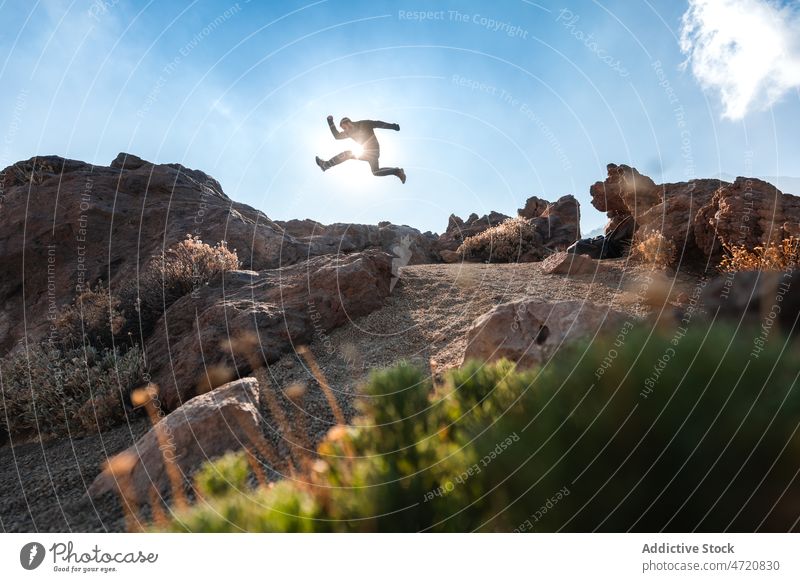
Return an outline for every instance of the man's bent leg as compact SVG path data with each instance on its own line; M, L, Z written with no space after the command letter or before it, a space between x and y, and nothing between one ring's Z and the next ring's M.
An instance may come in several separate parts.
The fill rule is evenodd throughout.
M378 158L361 158L369 163L373 176L387 176L392 175L400 177L402 170L399 168L379 168Z
M355 157L351 150L347 150L338 154L329 160L321 163L320 166L324 171L332 167L342 163Z

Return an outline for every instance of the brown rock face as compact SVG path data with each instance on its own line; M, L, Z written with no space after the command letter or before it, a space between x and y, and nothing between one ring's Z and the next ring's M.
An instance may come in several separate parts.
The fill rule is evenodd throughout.
M245 268L262 269L293 263L302 258L303 247L261 212L227 198L217 181L204 173L175 164L152 164L130 155L120 154L108 168L53 156L33 158L6 168L0 177L0 306L0 352L6 352L27 333L29 340L35 341L47 335L50 329L49 316L56 317L61 307L72 301L76 287L94 284L99 277L113 285L130 280L155 254L192 234L211 244L225 239L235 249Z
M392 257L383 251L369 250L358 253L317 257L295 265L264 271L236 271L228 273L224 279L180 299L167 310L145 346L152 381L160 386L161 403L168 410L173 410L187 400L234 378L249 374L254 369L277 360L284 353L315 338L324 339L326 332L380 307L390 291Z
M750 248L772 242L777 242L796 234L800 225L800 197L784 194L771 184L758 179L738 177L733 184L726 184L716 190L707 208L702 211L700 218L695 224L695 237L700 248L708 255L718 253L720 243L731 245L744 245Z
M87 491L89 496L96 497L117 490L119 482L126 494L139 504L148 502L151 489L163 494L169 490L171 483L168 475L165 457L172 459L181 477L188 477L205 462L221 456L230 451L237 451L246 446L253 448L252 435L261 435L258 407L258 383L255 378L244 378L220 387L214 391L194 399L179 410L166 416L134 445L122 453L125 467L123 471L117 469L114 475L106 469L96 478ZM158 431L173 450L165 448L162 454Z
M475 321L468 332L468 342L463 361L474 360L489 362L507 358L523 368L533 367L545 362L559 348L576 339L594 338L596 334L616 334L630 316L591 303L579 301L568 301L552 303L541 302L534 299L526 299L499 305Z
M567 195L561 197L555 202L546 206L540 217L548 220L539 227L545 244L548 248L562 250L566 248L580 238L580 205L573 195Z
M593 207L608 213L609 219L606 229L607 234L626 216L635 218L637 235L642 239L657 231L674 243L678 250L675 261L682 265L712 271L719 262L724 246L744 245L750 248L771 242L777 242L800 231L800 198L782 193L769 183L753 178L737 178L733 184L714 179L698 179L685 182L656 185L653 181L629 166L609 164L608 177L604 182L597 182L590 189Z
M532 196L527 199L525 206L522 208L518 209L518 215L528 219L536 218L542 215L550 204L547 200L542 199L535 196Z
M455 263L463 261L463 256L458 252L445 249L440 252L440 256L443 262L448 263Z
M406 257L410 265L440 262L437 247L437 237L431 233L422 233L417 229L403 225L395 225L385 221L377 225L339 223L324 225L312 220L275 221L278 225L305 247L304 252L305 256L317 256L326 254L349 253L372 248L381 249L400 258Z
M604 182L596 182L590 189L593 206L602 212L633 214L637 216L661 201L659 189L650 178L641 174L634 168L624 165L609 164L607 167L608 177Z

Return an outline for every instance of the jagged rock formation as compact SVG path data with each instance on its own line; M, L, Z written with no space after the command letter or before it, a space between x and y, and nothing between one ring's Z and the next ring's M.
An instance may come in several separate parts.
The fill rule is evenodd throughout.
M548 203L540 215L531 219L532 223L542 235L543 243L547 248L555 250L563 250L580 238L580 205L573 195L565 195L553 203Z
M404 254L406 249L410 252L410 258L407 264L425 264L439 261L437 246L438 237L431 232L422 233L417 229L404 225L397 225L387 222L381 222L377 225L341 223L325 225L309 219L303 220L275 221L290 236L306 247L307 256L354 252L370 248L379 248L397 256Z
M767 182L753 178L739 177L732 183L714 179L697 179L686 182L657 184L630 166L609 164L607 180L595 183L590 189L593 206L609 216L606 233L611 231L627 216L634 217L638 238L644 238L657 231L674 243L677 249L676 264L708 270L717 266L725 246L743 245L750 248L800 234L800 198L782 192Z
M454 262L460 255L469 260L479 260L485 262L535 262L541 260L552 252L565 249L580 237L580 210L578 201L570 194L553 203L534 197L529 199L524 208L520 209L521 214L513 219L505 218L501 224L486 228L466 238L458 248L455 256L449 249L439 252L445 262ZM537 216L529 217L536 212L541 212Z
M466 221L453 214L449 218L447 227L444 233L439 236L438 243L438 247L439 251L456 251L465 239L476 235L490 228L495 227L501 224L510 217L498 212L493 211L486 215L480 217L475 213L470 214Z

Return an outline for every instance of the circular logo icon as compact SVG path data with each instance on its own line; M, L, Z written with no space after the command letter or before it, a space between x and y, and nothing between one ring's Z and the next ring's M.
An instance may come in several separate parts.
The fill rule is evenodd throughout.
M40 566L45 557L45 549L43 545L37 542L30 542L23 546L20 552L20 562L23 568L27 570L33 570Z

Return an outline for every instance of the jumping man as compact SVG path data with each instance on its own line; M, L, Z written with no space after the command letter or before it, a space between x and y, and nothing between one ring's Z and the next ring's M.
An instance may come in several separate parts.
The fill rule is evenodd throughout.
M347 150L335 156L328 161L324 161L317 156L316 161L317 165L324 171L347 160L356 159L367 161L374 176L384 176L393 175L398 177L404 184L406 180L406 174L402 168L379 168L380 147L374 132L374 128L400 130L400 126L396 123L392 124L380 121L365 120L353 122L347 117L341 118L340 125L343 131L338 131L333 121L333 116L329 115L327 119L331 131L336 140L351 138L363 147L362 154L356 155L351 151Z

